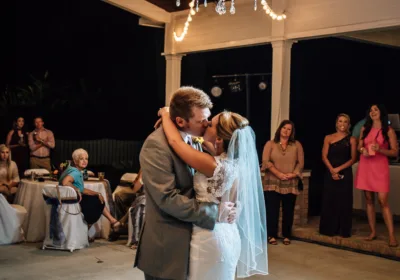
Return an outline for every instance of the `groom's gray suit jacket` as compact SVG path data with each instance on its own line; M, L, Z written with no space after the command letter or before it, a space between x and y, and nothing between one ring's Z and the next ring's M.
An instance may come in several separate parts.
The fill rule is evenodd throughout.
M193 180L192 169L179 158L170 147L162 128L159 128L146 139L140 153L140 160L146 197L145 220L136 254L135 265L146 274L159 278L181 280L187 279L188 274L192 225L195 224L203 228L213 230L219 210L215 204L199 203L194 198Z

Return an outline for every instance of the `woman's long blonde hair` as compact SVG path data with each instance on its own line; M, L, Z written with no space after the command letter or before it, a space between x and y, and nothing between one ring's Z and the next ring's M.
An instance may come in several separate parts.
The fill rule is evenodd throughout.
M7 175L7 179L10 180L11 180L12 176L11 165L12 160L11 159L11 151L5 144L1 144L0 147L0 152L4 152L2 151L7 150L9 151L9 156L7 160L6 161Z

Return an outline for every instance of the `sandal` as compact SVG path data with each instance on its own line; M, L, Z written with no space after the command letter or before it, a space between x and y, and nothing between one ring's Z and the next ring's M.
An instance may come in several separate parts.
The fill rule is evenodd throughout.
M373 241L377 239L377 236L369 236L363 240L367 241Z
M111 224L112 229L114 232L118 232L123 226L123 224L121 222L117 221Z
M95 240L95 238L93 237L88 237L88 241L89 243L93 243Z
M278 243L274 237L268 237L268 243L271 245L278 245Z
M284 238L283 243L285 245L290 245L291 243L290 239L288 238Z
M138 242L134 242L136 243L132 244L131 249L137 249L138 245Z
M388 245L390 247L398 247L398 244L396 240L392 241L394 240L390 241L390 239Z

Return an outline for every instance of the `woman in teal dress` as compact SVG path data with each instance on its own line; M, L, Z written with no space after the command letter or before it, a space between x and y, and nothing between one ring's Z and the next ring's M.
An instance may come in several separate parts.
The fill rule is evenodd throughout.
M86 168L88 164L88 153L83 149L78 149L73 152L72 156L75 166L69 166L62 174L59 180L60 185L65 186L69 186L75 189L79 198L79 201L84 218L87 223L89 228L95 223L96 223L102 214L110 221L113 230L117 231L122 224L114 218L106 207L104 197L100 193L84 188L84 183L82 170Z

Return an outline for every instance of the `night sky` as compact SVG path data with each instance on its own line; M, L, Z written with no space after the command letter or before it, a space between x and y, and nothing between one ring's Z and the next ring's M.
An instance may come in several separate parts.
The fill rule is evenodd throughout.
M25 116L30 128L33 115L44 115L47 127L54 131L57 139L82 139L86 140L104 138L134 140L143 140L152 130L158 108L164 104L165 79L165 60L162 56L165 30L139 26L137 16L103 2L91 0L39 0L35 1L15 1L15 20L10 21L10 55L6 54L6 66L3 77L2 88L26 87L31 81L30 74L39 79L48 71L48 96L44 104L31 108L11 108L1 116L1 132L4 136L11 127L12 119L19 115ZM313 170L313 184L317 185L321 182L324 170L320 154L325 134L334 132L336 115L343 112L351 115L353 125L364 117L366 110L371 103L384 103L390 113L400 113L399 79L400 75L400 49L335 38L299 41L292 47L291 92L291 118L296 125L297 137L305 148L306 168ZM209 93L214 81L210 76L219 74L272 73L272 49L270 45L229 50L189 54L182 59L182 84L200 87ZM257 136L259 153L270 134L270 83L265 91L258 91L259 78L250 78L250 119ZM230 109L245 114L245 83L241 78L243 92L231 93L227 86L231 79L217 80L224 88L223 96L219 99L213 98L216 113L224 109ZM271 76L264 76L268 84Z

